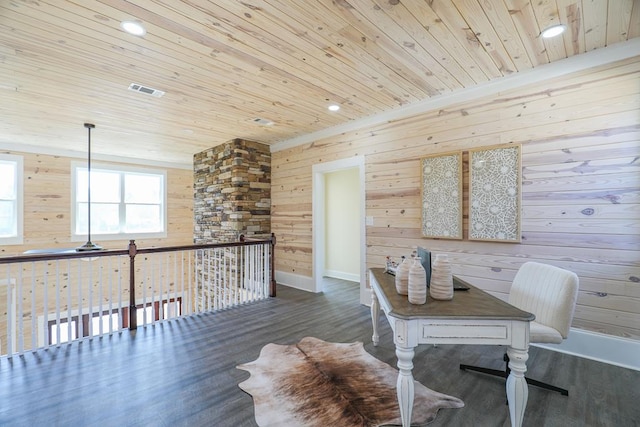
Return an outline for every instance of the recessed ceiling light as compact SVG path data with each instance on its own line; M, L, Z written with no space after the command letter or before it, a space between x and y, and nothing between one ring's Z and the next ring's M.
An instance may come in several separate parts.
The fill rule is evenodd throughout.
M331 104L333 105L329 105L328 108L329 110L334 112L340 110L340 106L336 104Z
M123 30L130 34L137 36L143 36L146 34L146 30L142 25L141 23L134 21L122 21L120 25Z
M562 24L558 24L549 27L542 31L541 34L543 38L551 38L557 36L561 34L566 30L566 26Z

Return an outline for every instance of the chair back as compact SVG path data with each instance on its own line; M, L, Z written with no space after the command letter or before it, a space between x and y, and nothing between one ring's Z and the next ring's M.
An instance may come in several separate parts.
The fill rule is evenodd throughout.
M509 303L521 309L532 313L536 316L535 321L546 326L556 329L566 339L572 322L579 286L578 276L573 272L554 266L533 262L526 262L519 269L513 281L509 296Z

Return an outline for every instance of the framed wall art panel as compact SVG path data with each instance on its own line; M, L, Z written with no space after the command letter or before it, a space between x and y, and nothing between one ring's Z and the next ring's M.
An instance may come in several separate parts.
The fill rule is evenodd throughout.
M462 181L462 152L456 152L431 156L421 159L422 177L422 233L423 237L453 239L462 239L463 235L462 214L462 200L463 196Z
M520 145L515 145L511 145L488 147L469 151L469 240L475 240L509 242L520 242L521 238L520 224L521 218L521 149Z

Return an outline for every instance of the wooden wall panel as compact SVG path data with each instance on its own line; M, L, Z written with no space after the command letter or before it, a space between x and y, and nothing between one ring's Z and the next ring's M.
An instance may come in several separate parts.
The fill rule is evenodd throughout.
M540 84L355 131L326 138L273 154L272 230L279 238L276 248L276 269L311 277L312 267L312 213L311 174L313 164L365 155L366 215L374 218L374 225L366 228L367 267L382 266L386 256L408 255L419 245L449 254L455 273L500 297L506 297L517 268L528 259L545 262L575 271L580 277L581 287L574 327L640 340L640 146L640 57L580 72ZM468 241L468 208L465 201L465 238L460 241L422 239L420 227L421 201L419 159L427 155L505 143L522 143L522 242L518 244Z
M0 246L0 255L17 255L29 249L58 248L68 248L80 246L83 242L70 242L71 224L70 214L71 204L71 163L84 161L75 158L16 152L6 152L22 156L24 160L24 241L23 245ZM189 245L193 243L193 170L167 169L167 220L168 228L167 237L163 239L143 239L136 241L139 248L157 246ZM103 240L96 242L108 249L127 249L128 240ZM124 166L134 167L139 166L129 164ZM161 169L153 165L152 169ZM108 162L96 162L102 164Z

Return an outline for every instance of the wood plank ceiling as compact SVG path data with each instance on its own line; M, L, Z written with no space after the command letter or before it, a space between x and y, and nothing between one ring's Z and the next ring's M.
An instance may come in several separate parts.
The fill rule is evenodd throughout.
M20 145L53 150L84 151L86 143L85 121L97 124L92 139L95 153L190 164L193 154L237 137L271 144L479 84L640 36L640 0L309 0L182 0L0 0L0 149ZM119 26L123 20L137 20L146 27L146 35L139 37L125 33ZM567 24L569 30L556 39L542 39L540 30L557 23ZM127 90L132 82L166 92L161 98ZM326 110L332 102L342 107L337 113ZM271 126L254 123L257 118L273 121Z

